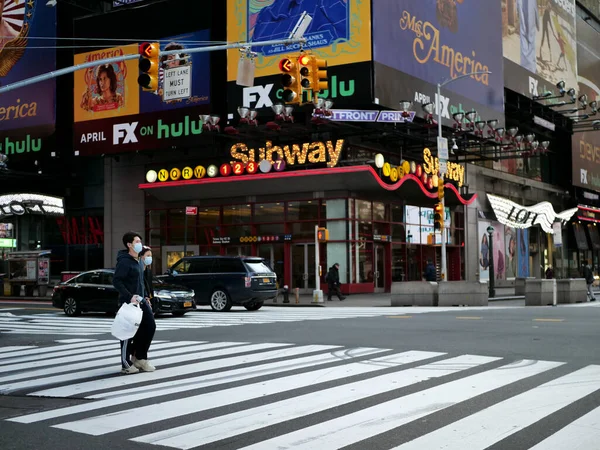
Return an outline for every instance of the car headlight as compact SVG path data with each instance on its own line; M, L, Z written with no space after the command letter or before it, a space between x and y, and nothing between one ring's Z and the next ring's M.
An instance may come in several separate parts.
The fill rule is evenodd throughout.
M155 291L154 296L166 299L171 299L172 297L168 291L164 291L160 290L162 291Z

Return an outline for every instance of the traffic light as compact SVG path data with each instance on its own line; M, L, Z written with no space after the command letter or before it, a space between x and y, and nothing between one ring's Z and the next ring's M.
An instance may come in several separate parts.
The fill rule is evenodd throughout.
M313 79L311 84L311 88L313 92L313 98L317 98L319 92L326 90L328 90L327 67L327 61L323 59L320 59L315 56L311 56L312 70L311 70Z
M442 231L442 230L444 226L444 207L441 203L437 203L434 207L434 230L437 231Z
M301 54L298 59L300 75L301 76L300 85L303 91L308 91L312 93L313 69L312 56L305 54Z
M441 200L444 198L445 191L444 190L444 181L442 177L439 177L438 180L438 199Z
M282 73L281 82L285 89L282 96L283 101L287 104L297 104L302 102L302 88L300 84L300 76L299 63L289 56L281 60L279 64L279 68Z
M152 43L144 42L139 47L139 52L140 56L139 63L139 69L141 73L138 78L138 83L144 91L149 91L154 92L158 90L159 53L160 49L159 43Z
M317 231L317 238L318 242L327 242L329 239L329 234L328 230L324 227L319 227Z

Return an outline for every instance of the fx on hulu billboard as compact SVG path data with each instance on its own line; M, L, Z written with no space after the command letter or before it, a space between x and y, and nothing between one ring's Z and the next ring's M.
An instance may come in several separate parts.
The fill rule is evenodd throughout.
M227 0L227 42L255 42L288 38L304 11L313 19L303 36L308 40L303 49L310 50L319 57L327 60L329 66L340 65L367 61L371 61L371 2L362 0L327 1L321 0L263 0L259 1L249 0ZM255 77L274 75L279 72L278 64L283 55L290 53L298 53L300 49L299 44L285 45L253 46L252 50L257 53ZM240 51L236 49L228 51L228 81L236 81Z

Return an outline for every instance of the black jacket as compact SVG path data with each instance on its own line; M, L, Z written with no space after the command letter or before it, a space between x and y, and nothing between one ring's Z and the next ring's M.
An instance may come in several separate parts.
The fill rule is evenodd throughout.
M117 262L113 278L113 284L119 294L119 305L126 303L130 303L132 297L137 294L144 297L144 289L140 289L140 285L143 285L143 272L138 261L129 254L127 250L119 250L117 258Z
M338 285L339 283L339 270L334 266L332 266L329 270L327 275L326 278L328 285Z

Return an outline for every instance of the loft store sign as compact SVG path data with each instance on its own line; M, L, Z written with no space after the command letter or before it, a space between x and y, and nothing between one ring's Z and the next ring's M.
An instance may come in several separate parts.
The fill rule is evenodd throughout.
M554 234L553 224L558 220L564 225L577 212L578 208L573 208L560 213L556 213L551 203L547 202L543 202L528 207L520 205L505 198L490 194L486 194L499 222L507 226L515 228L529 228L538 223L546 233Z
M344 144L344 139L340 139L334 142L332 141L317 141L309 143L295 144L279 146L275 145L270 141L266 142L265 146L257 149L249 148L245 143L238 143L232 146L230 152L232 158L231 165L240 162L246 166L249 162L255 162L259 163L263 160L267 160L272 163L278 160L284 160L288 166L300 165L308 163L312 164L325 163L330 168L334 167L338 164Z
M463 186L465 169L463 165L451 162L447 162L447 171L443 174L445 179L456 181L459 187ZM423 154L424 161L423 168L424 172L430 175L436 175L440 173L439 170L440 169L439 158L433 157L429 148L425 148Z

